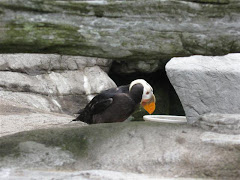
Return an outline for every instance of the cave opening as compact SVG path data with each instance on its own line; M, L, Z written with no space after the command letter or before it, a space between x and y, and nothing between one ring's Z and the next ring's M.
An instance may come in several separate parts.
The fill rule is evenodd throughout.
M178 96L170 82L164 69L161 69L151 73L142 73L138 72L130 73L123 74L125 73L117 73L111 68L109 72L109 77L115 82L117 86L129 84L134 80L137 79L144 79L153 87L155 96L156 96L156 107L155 111L152 115L174 115L185 116L185 112L184 111L181 103ZM142 116L147 114L143 108L139 108L133 115L134 119Z

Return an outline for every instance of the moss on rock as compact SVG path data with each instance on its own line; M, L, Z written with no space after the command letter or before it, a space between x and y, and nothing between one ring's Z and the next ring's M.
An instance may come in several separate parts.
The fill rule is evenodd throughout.
M127 60L164 60L176 56L188 56L192 54L217 55L239 51L239 43L236 43L236 38L238 41L237 25L240 6L238 2L227 0L193 0L197 4L184 1L158 1L154 0L148 1L107 1L104 3L100 3L84 1L45 1L41 0L37 1L33 0L28 1L22 0L17 0L9 1L5 0L0 2L2 11L0 19L2 25L0 37L0 53L15 53L19 52L52 53L75 55L91 56L114 59ZM229 41L225 45L225 39ZM213 23L218 21L222 23Z
M85 41L85 40L81 35L77 33L78 28L64 24L54 24L42 22L21 22L21 20L20 19L18 23L14 22L12 22L6 25L7 29L6 34L9 38L1 42L2 46L4 44L15 45L16 47L15 52L19 51L16 49L20 49L24 48L22 46L26 47L31 46L33 51L37 49L51 49L51 47L58 46L71 46L73 47L78 44ZM71 41L74 39L78 39L78 41L74 43Z

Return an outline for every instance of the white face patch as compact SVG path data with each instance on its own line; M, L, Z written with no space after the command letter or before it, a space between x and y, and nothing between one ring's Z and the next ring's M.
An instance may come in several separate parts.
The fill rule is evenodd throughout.
M137 80L132 81L129 88L129 92L131 90L132 86L139 83L143 85L144 89L143 90L142 100L141 102L147 101L146 102L150 100L153 96L153 89L145 80L141 79L137 79Z

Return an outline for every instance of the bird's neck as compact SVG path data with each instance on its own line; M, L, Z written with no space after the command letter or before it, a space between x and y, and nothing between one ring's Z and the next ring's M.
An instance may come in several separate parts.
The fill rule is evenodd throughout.
M136 104L139 104L141 102L142 98L143 90L143 86L141 84L137 84L135 85L131 88L131 89L129 93L131 98L133 99Z

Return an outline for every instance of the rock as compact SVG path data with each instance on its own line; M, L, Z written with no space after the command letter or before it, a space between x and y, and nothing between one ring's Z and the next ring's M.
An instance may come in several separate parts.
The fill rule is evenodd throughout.
M230 146L228 147L235 146L239 146L240 148L240 135L234 135L222 134L210 132L206 132L202 134L200 138L201 138L202 141L207 143L221 146Z
M235 0L173 0L169 1L161 0L142 1L136 0L130 2L116 0L106 1L98 0L94 1L90 0L73 2L71 1L59 1L29 0L27 3L23 0L2 0L0 3L0 22L1 26L0 35L0 53L34 52L35 53L52 53L74 55L92 56L118 60L156 60L165 61L177 56L187 56L195 54L210 55L221 55L233 52L239 52L240 48L240 22L240 2Z
M77 160L73 159L73 155L69 152L65 151L58 147L47 147L43 144L38 143L31 141L25 141L27 142L23 142L19 143L19 150L22 152L18 158L13 157L7 159L3 159L3 162L6 163L6 167L10 167L14 165L13 167L20 167L24 169L25 168L30 167L34 169L35 168L43 168L47 169L53 167L61 167L67 164L71 164Z
M146 61L116 61L114 62L111 70L115 73L120 74L128 74L137 72L146 73L151 73L157 71L159 67L160 61L156 60L150 60Z
M111 65L111 61L105 59L74 56L64 56L48 54L2 54L0 57L0 79L2 79L0 83L0 97L6 99L16 101L20 103L47 111L63 112L71 114L77 112L80 108L84 107L89 100L96 94L104 90L112 87L116 87L115 83L110 79L106 73Z
M223 143L219 144L213 144L205 140L206 134L202 129L186 125L178 125L149 122L127 122L125 123L119 123L101 124L78 127L73 127L65 124L66 127L45 129L18 133L14 135L1 137L0 140L0 167L2 171L5 169L21 171L46 171L50 172L55 171L74 171L97 170L118 171L126 173L149 174L156 176L167 177L183 177L227 179L235 178L239 177L239 170L240 166L239 159L239 143L232 143L231 145ZM36 163L41 156L41 162L37 168ZM64 164L58 163L63 159ZM61 153L53 153L57 151Z
M112 180L157 180L155 179L162 180L170 180L169 178L165 178L161 176L155 176L144 174L129 173L123 172L111 171L103 170L99 170L77 171L71 172L65 171L61 171L55 172L55 171L25 170L17 170L5 169L1 171L0 172L0 176L2 180L7 180L12 179L16 180L24 178L24 180L29 180L33 179L33 177L36 179L48 179L69 180L95 180L97 179L102 180L100 179ZM176 180L195 180L195 178L173 178Z
M64 126L70 122L70 121L75 118L72 116L61 114L44 111L37 109L32 106L28 106L17 103L13 101L8 101L4 99L0 98L0 137L24 131L27 131L37 129L41 129L55 127L59 127ZM78 123L78 125L83 127L84 123ZM74 123L70 123L74 126L78 126Z
M0 54L0 71L11 71L25 73L31 75L37 75L49 73L53 71L59 72L69 70L69 71L80 70L84 70L85 67L91 67L98 66L106 72L108 72L109 69L111 65L112 61L110 60L99 58L88 57L78 56L70 56L51 54L26 54L20 53L22 54Z
M240 134L240 114L206 114L202 116L201 117L199 120L198 125L202 127L204 129L214 131L221 133L236 134Z
M225 56L218 56L214 57L208 56L193 56L189 57L175 58L171 59L171 61L167 63L166 68L167 74L171 83L174 87L180 99L186 114L189 123L194 123L198 121L201 116L211 113L230 114L240 114L240 69L239 71L240 64L239 57L240 59L240 54L229 54ZM212 121L209 117L208 123L214 123L214 118Z

